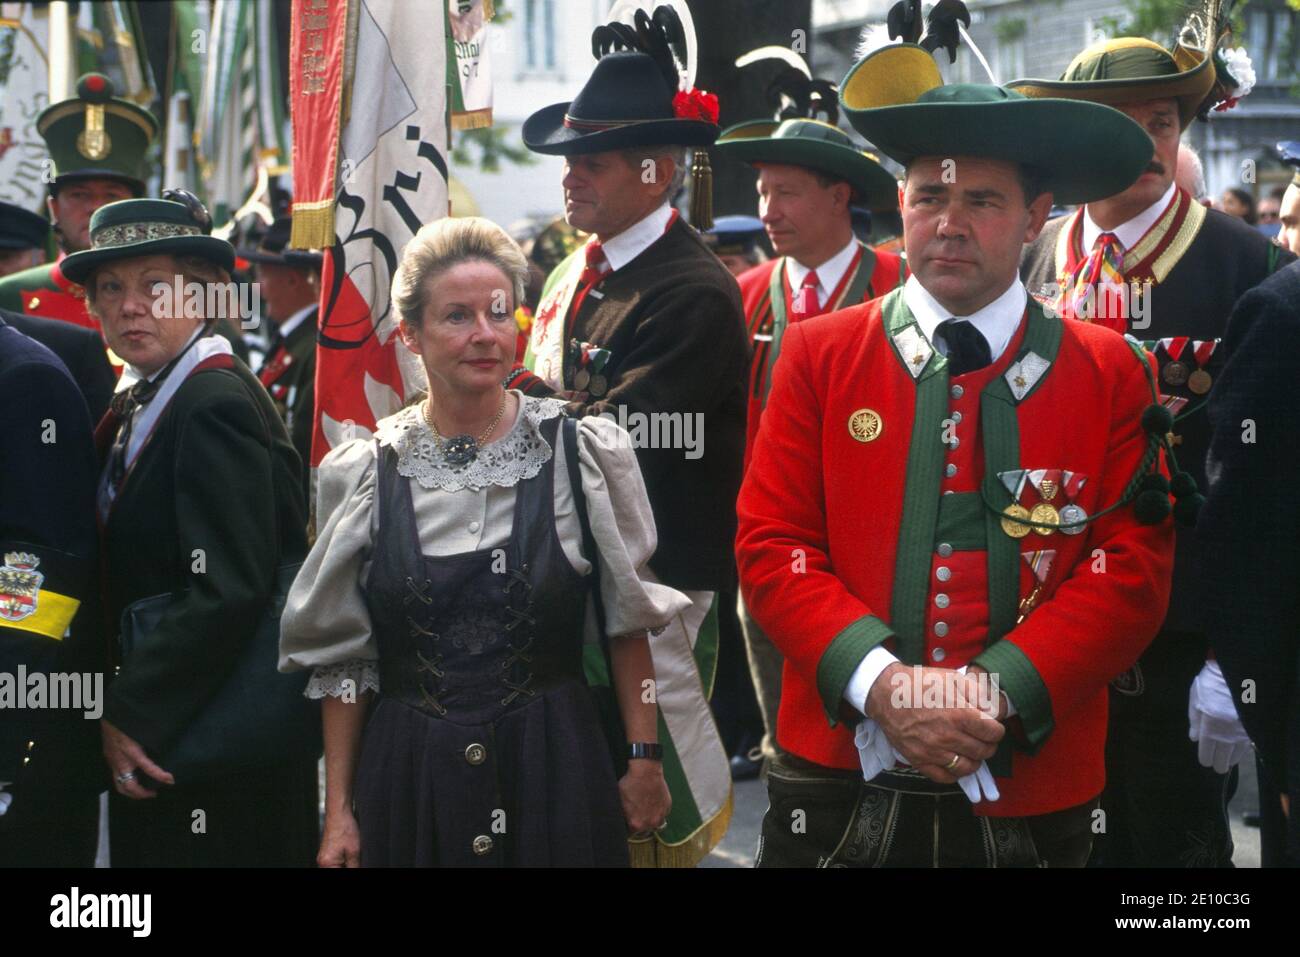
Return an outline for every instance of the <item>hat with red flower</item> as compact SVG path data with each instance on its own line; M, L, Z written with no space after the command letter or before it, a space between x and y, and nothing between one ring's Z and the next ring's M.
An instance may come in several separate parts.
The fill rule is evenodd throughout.
M593 53L598 62L589 80L571 102L555 104L537 111L524 122L522 134L525 145L534 152L555 155L577 155L653 145L705 146L713 143L718 133L719 106L716 95L693 87L693 70L686 67L688 43L693 46L694 36L689 24L684 25L676 5L659 5L651 14L641 7L633 9L633 23L616 21L597 27L592 36Z

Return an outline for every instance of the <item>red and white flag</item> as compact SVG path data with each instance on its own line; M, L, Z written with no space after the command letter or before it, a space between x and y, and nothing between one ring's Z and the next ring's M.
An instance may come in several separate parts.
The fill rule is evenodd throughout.
M397 318L388 300L392 278L407 242L421 226L448 214L445 6L397 0L294 0L294 95L295 217L293 245L311 245L300 233L298 217L319 223L315 210L332 208L332 242L325 251L318 331L315 429L311 459L314 467L330 449L350 439L370 436L378 420L399 410L406 398L424 385L419 363L397 340ZM337 75L341 123L330 122L331 79ZM342 43L332 29L344 22ZM303 25L324 31L315 37ZM328 183L332 168L332 191L320 189ZM336 75L334 59L344 58Z

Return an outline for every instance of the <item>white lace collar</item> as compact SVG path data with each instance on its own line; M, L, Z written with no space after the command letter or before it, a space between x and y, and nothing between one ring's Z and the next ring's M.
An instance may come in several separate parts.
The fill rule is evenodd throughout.
M520 409L513 427L505 436L482 447L474 460L463 467L450 465L440 452L422 414L422 403L416 403L377 423L375 433L380 445L393 448L398 454L397 470L400 475L416 479L422 488L450 491L465 489L479 490L489 485L513 486L522 480L534 477L552 456L552 449L538 431L543 421L563 414L564 402L558 399L530 397L511 389L520 399Z

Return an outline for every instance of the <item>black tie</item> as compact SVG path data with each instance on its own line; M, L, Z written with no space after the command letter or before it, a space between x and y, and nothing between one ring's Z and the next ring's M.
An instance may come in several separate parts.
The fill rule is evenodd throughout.
M950 377L956 377L983 368L991 363L992 359L989 345L983 334L968 321L955 319L949 319L939 324L936 332L946 343Z

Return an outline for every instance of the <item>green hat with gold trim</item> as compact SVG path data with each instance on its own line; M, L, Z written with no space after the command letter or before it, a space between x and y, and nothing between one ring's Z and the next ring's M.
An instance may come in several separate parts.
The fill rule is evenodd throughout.
M1146 132L1124 114L1108 106L1079 100L1030 97L992 84L945 84L930 51L916 44L898 43L876 49L852 67L840 85L841 103L853 127L885 155L905 166L918 157L980 157L1033 167L1059 204L1081 204L1116 194L1133 183L1151 160L1154 145Z
M844 132L834 125L817 119L791 118L777 123L773 121L751 121L733 126L722 132L714 147L721 153L752 164L771 163L795 165L818 171L848 182L858 195L854 201L874 210L895 208L897 203L897 180L881 166L873 155L859 146Z
M1054 97L1088 101L1112 106L1127 103L1160 99L1175 99L1178 103L1181 129L1188 127L1215 86L1216 72L1212 57L1205 51L1178 43L1171 52L1154 41L1138 36L1105 40L1084 50L1075 57L1058 80L1022 79L1009 83L1008 87L1028 97Z
M145 192L145 156L158 130L158 124L151 113L126 100L115 97L112 81L101 73L89 73L79 78L76 97L49 106L37 117L37 130L47 144L55 169L55 178L51 184L52 193L74 179L105 178L125 182L138 197Z
M71 281L82 285L92 271L110 261L164 254L202 257L230 272L234 266L235 250L229 242L209 235L213 223L206 209L188 190L165 190L164 199L129 199L109 203L96 210L90 221L91 248L71 254L60 262L60 272Z

